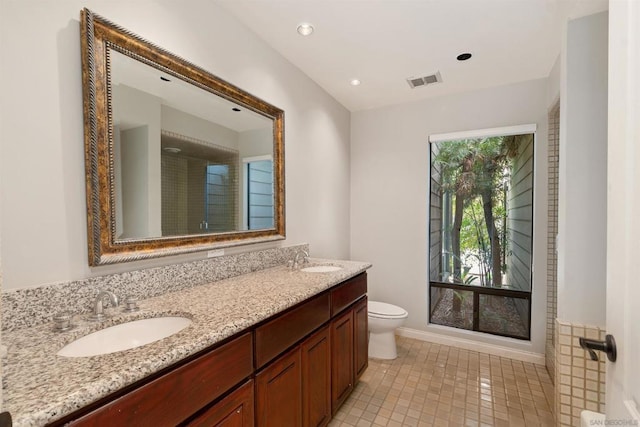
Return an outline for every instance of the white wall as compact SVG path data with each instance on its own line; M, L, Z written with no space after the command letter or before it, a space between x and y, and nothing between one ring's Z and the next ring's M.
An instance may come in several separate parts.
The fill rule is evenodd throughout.
M37 0L2 0L0 15L2 77L0 81L2 129L0 134L2 173L2 258L4 266L4 289L10 289L135 269L144 266L168 264L206 256L202 254L95 268L88 268L79 27L79 10L85 6L162 47L187 59L285 111L287 245L308 242L313 256L344 258L349 257L349 158L350 114L330 96L226 12L208 0L144 0L132 2L64 0L45 2Z
M273 155L273 145L272 143L273 129L270 125L268 128L262 129L258 129L241 132L238 135L238 147L240 154L240 158L258 156Z
M351 258L372 261L373 267L369 272L370 299L385 301L404 307L409 313L407 327L425 331L435 332L509 346L522 350L544 353L546 305L546 239L547 173L546 169L547 107L547 80L543 79L372 110L353 113L351 129ZM532 343L436 326L427 326L428 314L428 199L429 167L428 138L430 134L516 125L538 123L535 152L534 260L535 264L532 311Z
M560 97L561 62L561 56L559 55L554 64L552 68L548 77L547 104L549 110L557 103Z
M127 238L140 238L161 235L161 230L153 230L151 226L152 216L162 206L153 206L150 195L155 193L155 187L159 180L152 180L150 168L152 153L149 136L150 132L149 126L145 125L125 130L120 132L121 173L122 179L120 183L122 198L118 200L122 205L122 234L118 237Z
M605 12L570 21L567 28L566 43L562 56L560 124L559 197L558 226L558 318L575 323L605 327L606 277L607 115L608 14Z
M161 163L160 158L161 98L125 85L118 85L113 88L113 98L114 124L120 124L120 139L114 137L114 142L120 163L120 179L116 179L116 184L122 197L117 204L117 210L122 209L122 224L116 224L122 233L116 236L128 238L140 238L161 235Z

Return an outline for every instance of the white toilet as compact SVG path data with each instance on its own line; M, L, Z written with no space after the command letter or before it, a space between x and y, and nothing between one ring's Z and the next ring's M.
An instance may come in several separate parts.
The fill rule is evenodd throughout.
M381 359L395 359L397 355L395 336L395 329L403 325L409 313L400 307L386 303L374 301L368 301L368 307L369 348L369 357Z

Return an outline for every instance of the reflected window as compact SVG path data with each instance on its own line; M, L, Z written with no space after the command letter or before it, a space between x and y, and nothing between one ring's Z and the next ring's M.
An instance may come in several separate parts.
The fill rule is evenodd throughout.
M163 131L162 137L161 168L161 220L163 236L171 236L233 231L238 229L238 175L239 155L237 151Z
M236 189L233 183L232 165L226 164L207 164L206 169L205 212L204 211L205 223L203 229L215 232L219 232L232 231L236 229L235 221L237 216L235 209L235 199Z
M246 207L244 217L244 221L248 230L267 229L274 228L274 193L273 162L271 158L258 157L244 159L245 181Z
M430 323L525 339L530 337L530 318L532 271L534 133L439 141L430 143L431 170L430 183Z

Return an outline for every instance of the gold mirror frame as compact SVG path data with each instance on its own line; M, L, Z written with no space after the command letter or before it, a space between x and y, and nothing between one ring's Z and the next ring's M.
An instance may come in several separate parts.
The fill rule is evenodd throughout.
M165 50L114 24L85 8L81 12L82 76L83 82L86 188L89 265L93 266L167 256L247 244L285 239L284 195L284 111L258 98ZM268 229L192 235L116 240L115 224L114 158L113 141L113 120L111 106L110 65L109 49L113 49L199 87L211 93L243 106L273 121L274 209L274 228Z

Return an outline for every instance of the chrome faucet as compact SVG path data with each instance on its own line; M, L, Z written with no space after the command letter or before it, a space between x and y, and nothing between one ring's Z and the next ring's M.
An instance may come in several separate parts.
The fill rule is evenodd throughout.
M298 268L299 264L299 257L302 256L302 263L308 263L309 261L309 254L307 251L303 250L298 250L300 251L297 251L293 259L293 264L292 262L291 268L294 269Z
M101 321L105 319L104 310L104 298L108 297L110 302L113 307L118 307L119 303L118 297L113 293L114 292L101 290L97 296L94 303L94 312L89 318L95 321Z

